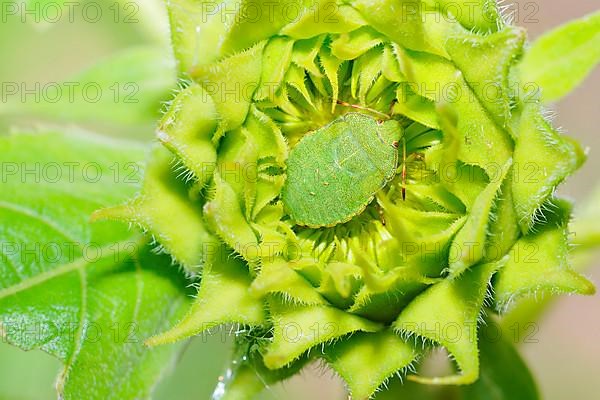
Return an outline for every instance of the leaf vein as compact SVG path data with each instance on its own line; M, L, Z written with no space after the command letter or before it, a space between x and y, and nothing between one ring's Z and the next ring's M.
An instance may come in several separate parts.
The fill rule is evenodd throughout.
M65 238L75 243L79 243L80 239L73 236L62 228L62 227L56 224L52 221L46 218L39 214L34 210L30 208L11 203L4 201L0 201L0 208L16 213L20 214L35 220L39 221L50 228L58 233Z

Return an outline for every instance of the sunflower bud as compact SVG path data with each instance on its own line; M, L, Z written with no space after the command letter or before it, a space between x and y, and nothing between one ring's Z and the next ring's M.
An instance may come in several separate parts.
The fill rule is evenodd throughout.
M291 375L312 359L323 359L344 379L354 399L369 398L389 377L407 370L424 352L421 342L446 348L458 365L457 375L431 378L413 375L413 380L433 384L468 384L478 379L478 323L484 310L502 312L518 297L544 293L593 293L594 286L569 268L567 230L571 204L554 196L554 189L583 162L579 144L558 133L544 117L537 93L514 73L524 51L525 32L504 22L492 1L455 2L462 17L446 14L445 1L355 1L306 3L302 1L252 2L252 20L248 2L223 2L237 11L226 14L212 2L181 1L169 3L175 50L182 76L188 79L159 124L158 138L162 145L154 150L140 195L127 204L103 214L139 224L190 274L201 276L197 298L186 317L172 329L147 341L153 345L181 340L222 324L238 324L237 343L239 357L234 371L242 384L252 369L268 384ZM220 394L240 390L219 386Z

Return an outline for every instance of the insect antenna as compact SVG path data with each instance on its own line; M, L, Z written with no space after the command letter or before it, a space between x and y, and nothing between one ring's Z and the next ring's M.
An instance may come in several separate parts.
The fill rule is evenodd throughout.
M392 117L384 113L369 107L353 104L341 100L337 100L337 104L341 105L342 106L367 111L385 119L388 120Z

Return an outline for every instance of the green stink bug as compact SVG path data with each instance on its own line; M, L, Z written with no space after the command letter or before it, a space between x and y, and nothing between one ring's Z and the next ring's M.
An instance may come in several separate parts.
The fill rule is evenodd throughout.
M347 113L325 126L305 136L290 153L287 163L287 177L282 196L284 205L296 224L312 227L327 227L346 222L363 211L371 201L375 193L387 184L396 174L398 163L398 143L402 135L402 128L399 122L394 120L381 121L368 115L357 113Z

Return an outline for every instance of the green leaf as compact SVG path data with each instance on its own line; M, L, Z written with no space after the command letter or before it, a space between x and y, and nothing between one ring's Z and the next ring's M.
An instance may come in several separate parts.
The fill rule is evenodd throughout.
M536 400L540 398L532 375L512 343L502 337L503 331L496 323L487 318L487 323L480 328L479 339L480 377L475 383L462 388L462 400Z
M58 383L58 390L63 393L65 399L119 399L150 398L152 390L165 368L170 366L174 348L149 349L143 341L154 333L170 326L189 305L184 289L186 282L173 268L168 256L156 256L146 247L141 253L113 269L98 262L87 272L88 288L82 292L82 300L89 291L87 299L82 303L81 312L89 314L90 326L82 335L83 341L74 346ZM97 335L103 335L99 341L93 333L97 328ZM52 294L61 289L54 286Z
M570 22L547 33L534 42L524 58L520 68L521 80L526 83L534 82L540 86L542 97L545 102L556 101L570 92L579 85L600 61L600 11L580 19Z
M44 134L26 134L0 138L0 149L5 167L3 174L3 189L0 195L0 216L5 222L0 231L2 251L0 258L0 323L2 335L7 341L25 350L40 349L60 359L65 366L57 381L59 397L66 399L103 399L148 398L156 382L172 356L172 348L149 350L142 344L145 338L172 323L187 304L184 278L169 265L168 258L155 256L131 238L132 234L123 227L107 222L89 225L89 216L96 208L122 201L135 192L140 181L136 163L142 158L143 148L130 142L120 142L97 138L48 133Z
M46 84L39 101L33 96L27 96L27 102L16 104L9 104L9 108L18 113L38 115L53 120L98 124L102 126L117 124L133 127L140 124L153 125L160 115L161 103L170 97L170 91L176 84L176 76L173 62L167 55L163 49L150 47L140 47L123 51L62 82ZM20 100L16 95L8 98Z

